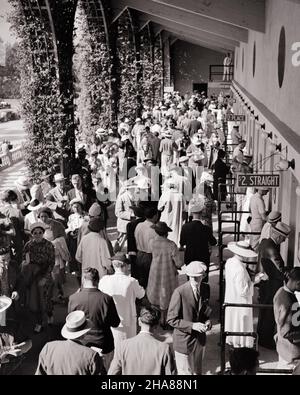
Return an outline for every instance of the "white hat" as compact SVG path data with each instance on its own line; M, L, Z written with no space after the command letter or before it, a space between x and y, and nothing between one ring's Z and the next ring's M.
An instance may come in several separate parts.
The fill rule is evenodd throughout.
M41 208L43 207L43 203L36 199L35 199L31 201L27 208L28 210L33 211L37 211Z
M241 257L248 258L255 258L259 255L254 251L253 251L249 242L245 241L241 241L237 242L230 242L227 247L228 250Z
M96 133L102 135L102 134L106 134L106 130L103 128L98 128L96 131Z
M6 310L10 307L12 303L12 299L6 296L2 295L1 297L0 295L0 313L4 312Z
M166 130L163 134L163 136L169 138L173 137L172 131L170 130Z
M24 176L20 176L16 181L15 184L18 188L22 190L26 190L26 189L30 188L30 183L28 177Z
M125 118L124 123L129 123L131 121L127 118Z
M32 233L34 229L39 228L43 229L44 231L46 230L46 226L41 222L36 222L30 225L30 232Z
M183 156L179 158L179 163L183 163L189 161L189 157L185 156Z
M204 172L202 173L200 183L208 182L212 182L214 181L213 176L213 175L206 171L202 171Z
M141 122L141 118L136 118L135 122Z
M66 319L66 323L63 327L61 331L61 333L64 338L72 340L80 337L87 333L91 329L91 325L90 321L87 320L84 312L80 310L76 310L78 311L74 311L67 315Z
M190 277L197 277L204 276L206 272L207 268L207 266L202 262L198 261L194 261L187 265L186 270L186 275Z
M69 204L70 206L70 207L74 204L78 203L82 205L83 205L83 203L81 199L79 198L75 198L71 200Z
M201 136L197 134L196 134L192 137L191 141L193 145L200 145L202 143Z
M127 140L129 140L130 136L128 134L124 134L123 136L122 134L121 141L123 142Z
M63 174L62 173L58 173L54 175L54 181L55 183L61 181L65 180L65 178Z
M189 214L198 213L202 212L205 206L205 201L203 196L203 198L197 197L199 198L192 199L190 203L189 204Z

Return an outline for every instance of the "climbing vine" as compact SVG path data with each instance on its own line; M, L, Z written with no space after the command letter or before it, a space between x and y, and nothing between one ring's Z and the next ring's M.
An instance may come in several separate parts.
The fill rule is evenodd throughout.
M154 96L154 100L155 104L157 104L161 101L163 92L163 53L162 48L161 37L157 36L154 41L154 50L153 71L154 80L153 82Z
M89 143L96 129L100 127L107 128L111 127L111 121L112 117L111 110L111 100L113 99L110 86L111 81L112 57L111 51L107 44L106 36L103 21L99 20L95 24L95 19L89 19L89 8L85 1L80 1L78 4L75 26L75 35L74 40L75 46L74 67L78 93L77 96L77 113L79 121L79 134L84 141Z
M119 92L118 103L118 120L126 116L132 120L139 114L139 92L138 75L140 66L137 57L134 33L129 12L125 11L120 17L117 22L117 40L116 44L117 54L117 68Z
M151 41L150 33L148 25L141 31L140 37L140 53L141 75L141 94L142 104L151 107L153 106L154 96L154 82L156 77L154 74L153 53L153 49Z
M9 18L10 23L19 40L21 83L21 108L27 139L25 146L25 162L30 171L38 177L43 170L53 172L57 171L57 167L61 165L61 160L66 154L65 138L71 122L65 115L64 108L70 103L71 97L65 97L60 94L58 75L58 67L53 48L53 42L50 29L46 28L44 19L39 16L27 11L18 0L9 0L14 8Z

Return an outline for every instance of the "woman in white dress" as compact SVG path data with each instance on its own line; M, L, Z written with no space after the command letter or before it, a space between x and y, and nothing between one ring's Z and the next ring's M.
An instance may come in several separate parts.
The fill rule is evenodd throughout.
M172 241L179 247L180 245L180 235L183 223L183 213L187 211L187 207L186 200L182 192L180 192L180 185L174 178L170 178L164 183L163 188L163 192L158 204L158 210L162 212L161 216L160 221L166 223L168 227L172 229L172 232L170 232L168 238Z
M233 242L228 244L228 250L234 253L233 257L227 260L225 268L226 289L225 290L225 303L244 304L253 304L253 284L247 270L246 261L250 259L254 261L257 257L257 254L251 248L249 243L244 241L242 242ZM225 332L253 332L253 309L245 307L227 307L225 313ZM234 347L244 347L253 348L253 337L237 336L228 336L226 339L226 343Z

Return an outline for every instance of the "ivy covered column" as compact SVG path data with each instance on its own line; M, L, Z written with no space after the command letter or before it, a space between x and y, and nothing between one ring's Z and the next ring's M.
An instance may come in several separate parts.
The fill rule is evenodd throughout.
M140 88L141 98L141 103L145 106L153 107L154 103L154 84L155 80L154 69L154 55L152 37L149 24L147 24L140 33L139 37L140 51L141 78L140 82L141 90Z
M162 34L163 55L163 72L164 78L163 76L164 82L164 86L171 86L171 61L170 42L169 37L164 31Z
M163 46L161 34L158 34L154 39L154 48L153 53L154 51L153 69L154 81L153 80L154 90L154 100L155 104L158 104L163 96L164 90L164 73L163 64L164 66L163 59Z
M73 23L77 0L9 0L13 7L11 18L11 23L16 32L20 42L21 76L21 99L25 129L28 135L28 140L26 145L25 160L28 167L37 177L42 171L47 170L53 173L60 169L67 172L63 158L70 159L74 154L74 128L72 66L72 41Z
M137 47L133 16L127 8L121 15L115 23L116 25L116 55L118 82L118 119L125 117L131 118L133 121L138 116L140 111L139 88L139 75L140 71L139 60L137 56Z
M74 63L76 76L80 92L78 100L79 131L84 140L89 142L94 133L97 128L102 127L106 129L112 127L115 121L116 109L115 84L116 80L114 70L114 44L113 46L114 35L108 21L106 5L102 0L79 0L76 18L75 52Z

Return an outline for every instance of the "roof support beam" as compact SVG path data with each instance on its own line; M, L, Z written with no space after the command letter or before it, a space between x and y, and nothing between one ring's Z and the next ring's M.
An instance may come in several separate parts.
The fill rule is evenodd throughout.
M204 17L200 15L181 9L174 8L167 5L148 0L110 0L110 6L111 4L114 19L127 7L131 8L150 15L164 18L179 24L217 35L223 37L235 40L237 41L248 42L248 30L219 21Z
M183 0L152 0L155 2L161 4L170 6L180 10L191 12L196 14L244 28L265 32L266 0Z
M165 20L165 19L144 14L141 14L139 17L140 21L145 21L149 20L162 26L165 30L172 31L180 35L189 36L196 38L198 38L211 43L220 47L223 47L231 51L235 51L235 47L239 47L239 42L215 36L211 34L194 29L172 22Z
M181 35L171 32L165 32L170 35L170 39L176 35L176 36L179 40L183 41L199 46L212 50L222 53L224 53L224 54L228 52L228 49L212 44L200 39L189 36Z

